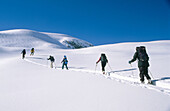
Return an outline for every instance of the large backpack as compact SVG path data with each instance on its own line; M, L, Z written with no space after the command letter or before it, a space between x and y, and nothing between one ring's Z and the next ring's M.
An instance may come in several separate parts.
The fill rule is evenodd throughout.
M101 62L107 62L107 59L105 54L101 54Z
M146 50L144 46L140 46L142 47L139 47L138 52L138 57L139 61L148 61L148 56L146 52Z
M55 60L53 56L51 56L50 59L53 63Z

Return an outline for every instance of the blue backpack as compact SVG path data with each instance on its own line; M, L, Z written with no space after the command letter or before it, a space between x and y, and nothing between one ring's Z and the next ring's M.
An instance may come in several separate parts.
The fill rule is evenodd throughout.
M65 57L63 61L66 65L68 62L67 57L66 59Z

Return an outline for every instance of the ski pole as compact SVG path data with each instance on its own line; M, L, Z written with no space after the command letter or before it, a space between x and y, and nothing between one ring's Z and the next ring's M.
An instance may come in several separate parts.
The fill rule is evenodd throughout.
M150 70L148 69L152 78L153 80L154 78Z
M47 61L47 68L48 66L48 59Z
M95 73L96 75L96 71L97 65L96 63L95 69Z
M132 71L132 75L134 75L133 69ZM133 67L132 64L130 64L131 68Z
M54 67L56 70L56 63L54 61Z
M132 67L132 64L129 65Z
M108 63L110 70L113 71L109 63Z

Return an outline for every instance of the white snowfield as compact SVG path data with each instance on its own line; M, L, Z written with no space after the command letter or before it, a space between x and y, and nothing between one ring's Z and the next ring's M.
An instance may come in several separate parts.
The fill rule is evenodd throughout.
M10 41L10 37L7 37L11 43L15 44L14 46L10 47L8 42L0 47L0 98L0 111L170 111L170 49L170 40L135 43L124 43L105 45L79 49L67 49L61 45L57 44L59 48L51 47L51 43L47 44L47 46L39 46L39 43L34 40L34 45L29 45L29 37L25 37L28 41L21 43L18 41ZM139 73L137 65L137 61L129 65L128 61L132 59L136 46L142 46L146 46L148 54L150 58L150 65L149 69L151 73L148 74L153 78L154 85L148 85L145 79L146 84L141 84L139 81ZM96 67L96 62L99 58L101 53L105 53L109 61L106 67L107 75L102 75L101 68L100 62ZM70 70L61 70L61 62L65 54L67 57L69 62L68 66ZM50 61L46 61L50 54L55 57L55 68L50 68ZM20 54L24 47L27 52L26 57L23 61ZM30 50L32 46L36 46L34 56L30 56ZM27 46L23 46L24 43ZM0 41L2 41L1 36Z

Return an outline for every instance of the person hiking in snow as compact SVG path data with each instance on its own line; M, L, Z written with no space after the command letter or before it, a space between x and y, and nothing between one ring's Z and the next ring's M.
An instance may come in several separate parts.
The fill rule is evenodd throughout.
M24 48L21 53L22 55L22 59L24 59L26 54L26 50Z
M51 61L51 66L50 64L51 68L53 68L53 64L55 60L54 57L50 55L48 59L46 59Z
M151 79L149 75L148 76L148 72L149 62L148 63L149 59L148 54L147 55L146 50L144 46L139 46L141 47L136 47L136 51L134 55L132 60L129 61L129 65L130 64L135 61L138 60L138 67L140 72L139 76L140 74L140 80L143 84L144 82L144 75L147 79L149 84L150 82L151 84Z
M30 57L32 55L33 57L34 53L34 48L32 48L31 51Z
M106 55L103 53L102 53L100 58L99 59L96 63L96 66L101 60L102 71L104 75L105 73L105 67L107 62L108 64L108 61Z
M64 54L64 57L62 61L60 62L63 63L62 68L63 69L64 69L64 65L68 71L67 63L68 65L68 61L66 56Z

